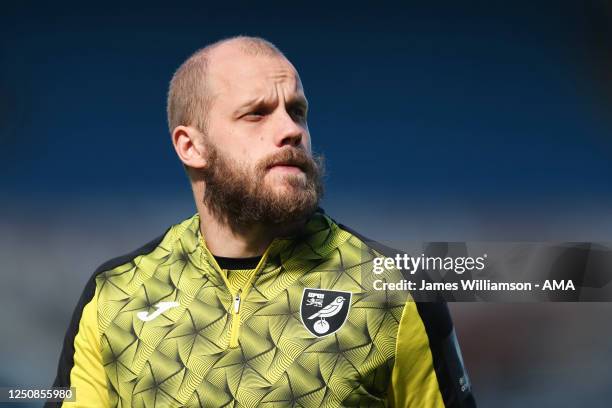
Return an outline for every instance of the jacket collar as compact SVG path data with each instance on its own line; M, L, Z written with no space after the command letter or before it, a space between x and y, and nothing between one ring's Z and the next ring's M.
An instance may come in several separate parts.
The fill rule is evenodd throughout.
M348 234L342 232L336 223L319 208L311 217L301 231L293 236L278 238L273 240L266 252L266 263L285 263L294 258L313 261L324 258L348 238ZM208 269L216 264L211 253L207 248L205 240L200 231L200 218L198 213L179 225L179 230L176 231L183 249L198 269Z

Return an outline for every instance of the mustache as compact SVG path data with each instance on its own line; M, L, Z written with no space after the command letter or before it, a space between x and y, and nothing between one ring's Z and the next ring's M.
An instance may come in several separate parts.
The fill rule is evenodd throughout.
M279 165L285 165L298 167L307 174L315 174L318 170L318 166L314 159L302 149L294 148L286 148L278 152L270 155L260 161L257 166L259 172L264 172L274 166Z

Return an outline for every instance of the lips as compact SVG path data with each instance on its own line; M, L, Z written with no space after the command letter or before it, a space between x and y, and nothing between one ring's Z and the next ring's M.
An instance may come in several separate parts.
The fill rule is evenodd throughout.
M301 165L297 163L293 162L277 162L279 163L275 163L269 166L268 169L271 169L275 167L290 167L297 168L303 171L303 169Z
M279 164L271 167L268 171L270 174L274 174L274 173L282 175L302 175L306 174L304 170L300 167L295 165L283 164Z
M304 171L304 167L303 164L296 160L283 160L272 164L268 166L268 170L272 169L275 167L290 167L299 169L303 171Z

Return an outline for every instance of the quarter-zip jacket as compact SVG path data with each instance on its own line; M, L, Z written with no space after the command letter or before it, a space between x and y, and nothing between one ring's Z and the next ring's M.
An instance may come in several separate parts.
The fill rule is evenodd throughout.
M273 240L241 288L234 290L201 236L198 214L168 229L162 236L129 255L111 260L97 269L87 285L76 308L65 339L54 386L75 387L77 401L62 406L95 407L343 407L347 406L444 407L473 407L474 402L446 304L440 303L416 303L407 291L375 290L374 279L397 282L404 278L400 270L391 269L378 276L371 272L374 257L394 256L387 249L338 224L321 212L315 213L298 236ZM321 313L305 313L308 308Z

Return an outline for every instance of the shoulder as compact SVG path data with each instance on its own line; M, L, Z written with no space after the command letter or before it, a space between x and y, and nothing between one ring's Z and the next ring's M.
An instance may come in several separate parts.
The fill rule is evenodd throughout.
M408 368L414 366L416 353L409 352L419 344L415 335L419 332L422 343L427 344L430 351L431 359L429 363L435 373L435 383L446 406L459 407L474 407L475 405L466 370L464 366L451 315L447 304L441 295L435 293L424 295L412 291L409 296L414 300L406 303L399 326L404 328L401 334L398 330L398 344L395 368L402 373ZM334 221L339 229L351 235L353 239L357 239L381 257L394 258L398 255L403 256L406 252L389 247L370 238L341 223ZM431 281L431 276L420 270L420 276L404 274L404 278L415 281L424 280ZM445 250L430 244L424 252Z
M199 225L199 217L196 215L169 227L161 234L135 249L123 255L115 257L104 262L97 267L90 276L82 293L79 302L80 307L92 299L98 286L103 282L107 280L116 280L116 283L121 283L121 277L127 270L131 270L135 273L140 273L144 264L154 267L157 262L170 252L176 241L188 232L192 232L198 228L193 225Z
M94 272L94 276L131 262L139 256L149 254L159 246L170 229L169 227L164 233L155 238L138 248L128 253L111 259L101 264Z
M362 233L338 221L326 214L325 215L334 225L337 230L342 234L350 237L350 241L359 242L360 246L366 247L378 257L388 258L392 258L399 254L403 256L404 252L400 250L392 248L366 236Z
M106 275L111 276L123 273L126 268L133 269L138 265L141 270L145 260L152 266L170 253L178 240L182 239L186 239L193 243L197 238L197 233L199 226L199 218L197 214L191 217L169 227L160 235L134 250L126 254L111 259L101 264L94 272L92 278L94 280L102 275Z
M403 254L403 251L398 250L385 245L366 236L352 228L345 225L341 223L334 221L340 230L344 231L351 235L362 242L363 244L377 252L381 255L385 257L394 257L398 254Z
M136 249L128 253L113 258L104 262L95 269L93 273L89 278L81 295L77 309L84 307L86 303L92 299L96 290L96 283L99 278L106 273L119 269L125 265L132 265L135 259L141 256L149 254L159 247L162 242L172 228L168 228L165 232Z
M452 320L446 303L443 298L438 293L420 292L411 292L411 298L415 301L419 315L424 324L430 338L435 341L446 338L449 335L453 328ZM389 247L362 234L354 229L334 220L339 229L346 232L372 250L381 257L386 258L394 258L399 255L401 256L408 255L405 251ZM420 275L410 275L406 270L401 270L403 277L410 280L417 282L417 286L420 286L420 280L431 281L431 276L427 275L424 271L420 271Z

